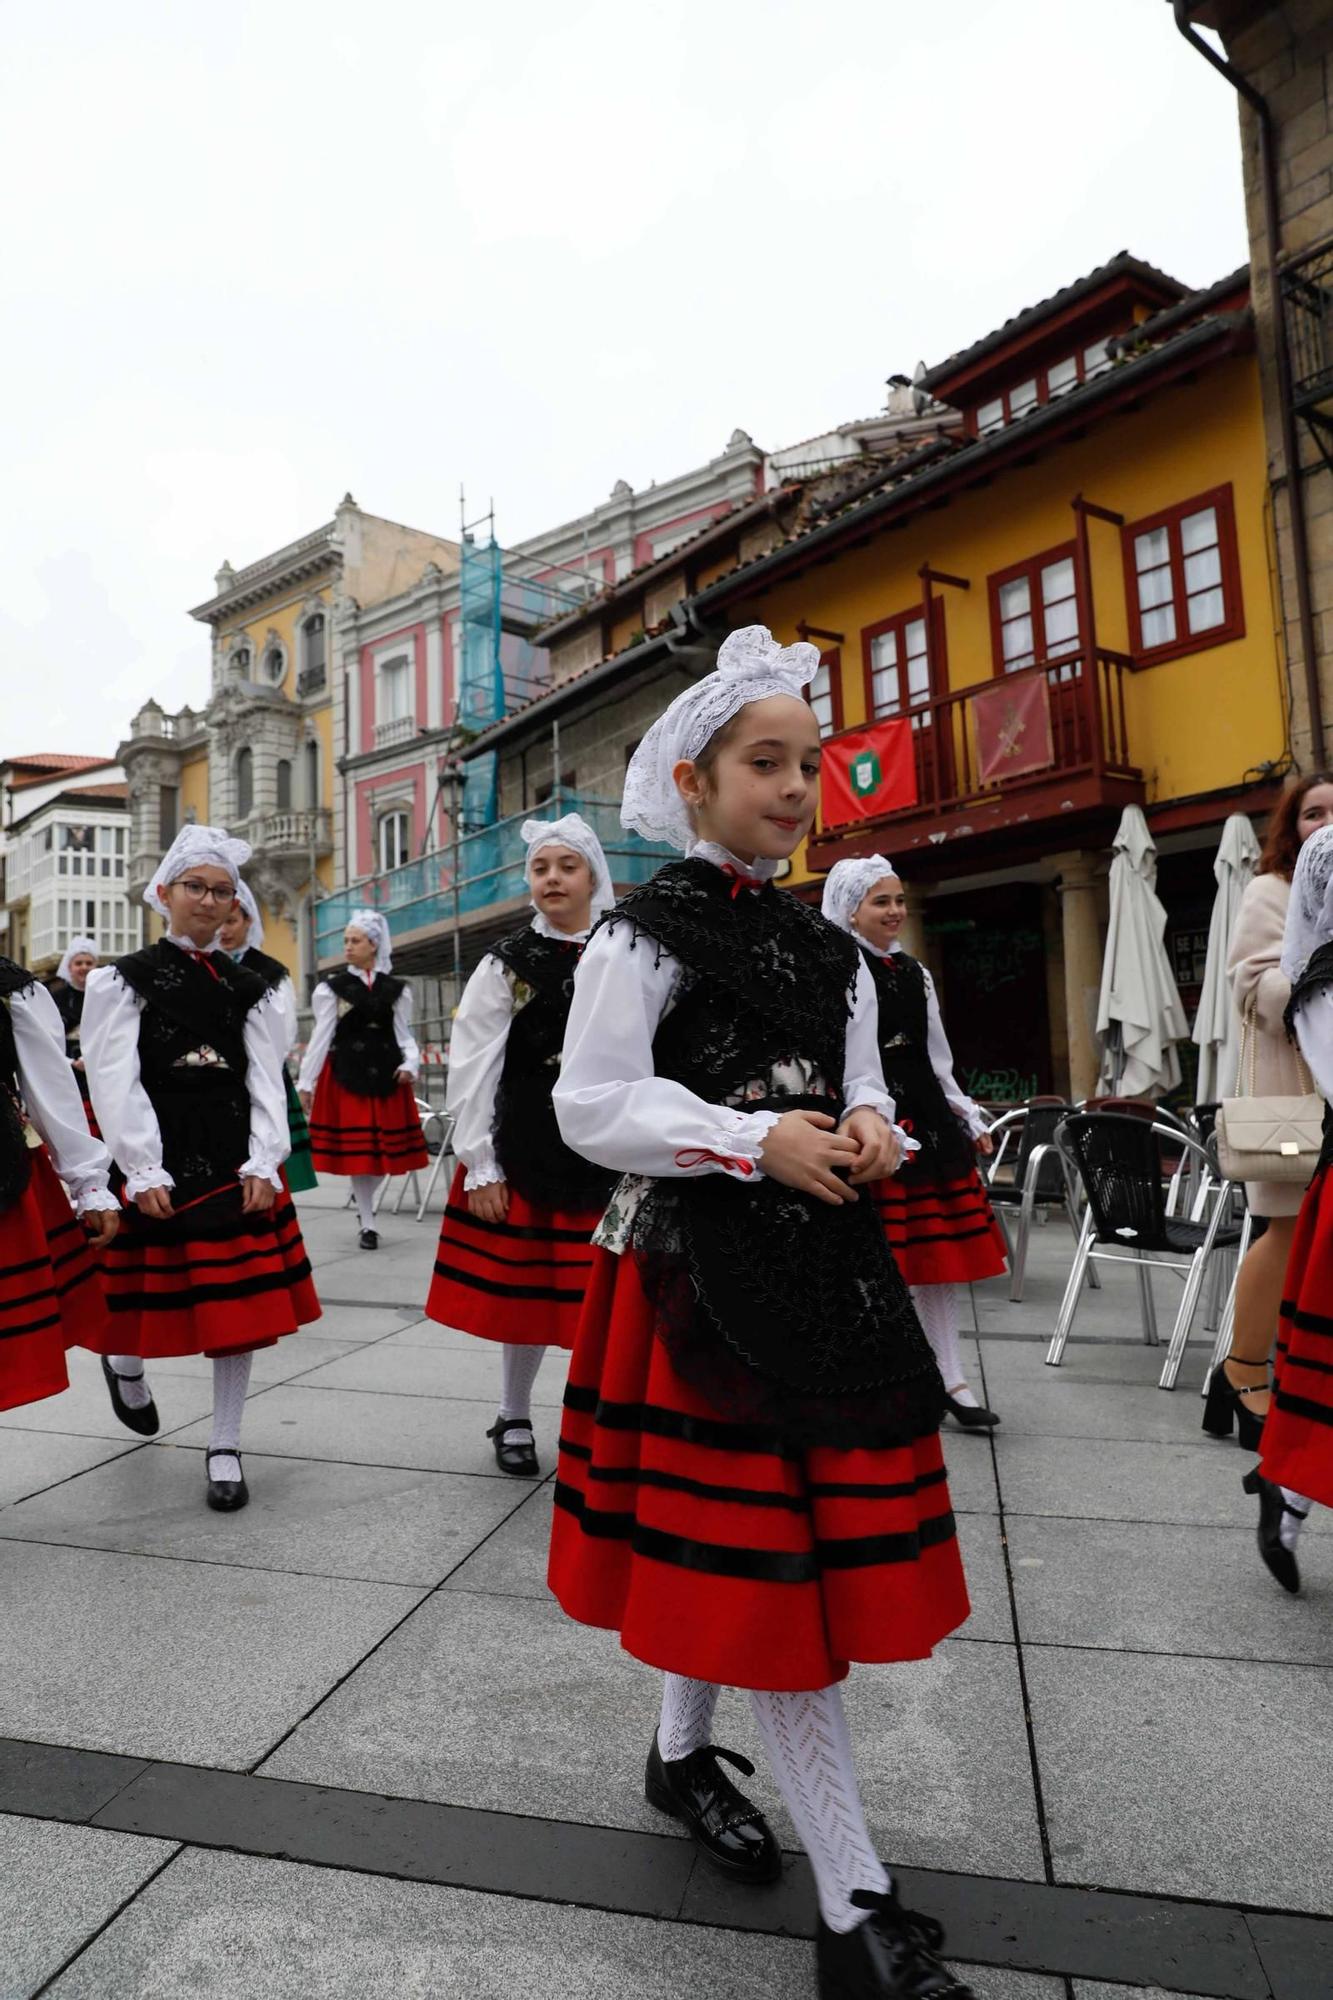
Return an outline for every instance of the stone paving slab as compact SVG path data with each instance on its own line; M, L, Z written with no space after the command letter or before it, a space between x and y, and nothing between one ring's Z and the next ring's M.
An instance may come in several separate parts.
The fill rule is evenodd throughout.
M1254 1528L1255 1503L1241 1492L1241 1475L1251 1460L1237 1453L1194 1445L1025 1435L1015 1431L996 1444L1000 1486L1006 1513L1075 1518Z
M122 1428L121 1441L40 1431L6 1430L0 1450L0 1511L30 1494L43 1491L136 1449L137 1443Z
M247 1450L244 1461L253 1499L243 1513L218 1515L204 1507L202 1452L159 1446L118 1461L0 1514L0 1537L331 1577L432 1587L488 1538L526 1494L516 1482L263 1456Z
M305 1375L345 1355L357 1352L363 1343L347 1338L313 1337L304 1330L254 1352L252 1359L249 1394L253 1395L276 1383ZM148 1364L150 1379L156 1386L161 1378L190 1377L212 1387L213 1362L205 1355L164 1358Z
M328 1362L303 1378L305 1386L481 1402L494 1411L500 1392L502 1355L499 1345L471 1338L462 1350L386 1341ZM532 1390L533 1406L552 1408L561 1405L568 1362L563 1350L555 1349L546 1354Z
M412 1588L6 1541L0 1553L7 1616L0 1618L0 1733L148 1757L182 1757L235 1770L257 1760L421 1598Z
M1024 1655L1056 1880L1329 1914L1329 1858L1333 1850L1333 1736L1317 1725L1333 1701L1333 1670L1033 1646ZM1299 1829L1299 1836L1287 1840L1277 1829Z
M303 1384L277 1385L247 1407L244 1443L247 1453L282 1455L335 1462L467 1473L508 1480L495 1464L493 1449L485 1434L494 1414L474 1402L452 1402L426 1397L311 1388ZM556 1412L537 1415L538 1446L554 1457ZM179 1434L181 1443L207 1444L208 1422L192 1425Z
M56 1972L92 1933L108 1922L175 1850L171 1842L23 1817L0 1816L0 2000L25 2000ZM59 1882L59 1895L52 1895L52 1882Z
M141 1441L113 1413L99 1358L81 1349L71 1349L66 1357L71 1386L58 1395L0 1413L0 1431L52 1432L101 1438L132 1445ZM164 1377L154 1386L163 1436L173 1434L212 1410L212 1382L178 1376Z

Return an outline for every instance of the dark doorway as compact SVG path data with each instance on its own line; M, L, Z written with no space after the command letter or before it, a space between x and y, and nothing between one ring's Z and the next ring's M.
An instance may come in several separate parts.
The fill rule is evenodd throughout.
M971 895L945 899L932 906L926 921L933 962L944 969L939 996L959 1084L971 1095L986 1103L1014 1104L1051 1091L1051 1056L1041 887L1035 883L993 885Z

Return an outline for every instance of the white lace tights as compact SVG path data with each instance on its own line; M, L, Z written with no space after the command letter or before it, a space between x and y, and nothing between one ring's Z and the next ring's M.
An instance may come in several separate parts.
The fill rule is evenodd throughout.
M502 1391L498 1415L502 1420L529 1419L531 1414L531 1392L546 1351L545 1346L507 1343L502 1348Z
M952 1282L911 1287L911 1296L946 1388L960 1401L970 1405L976 1401L967 1385L959 1335L958 1287Z
M663 1759L670 1762L682 1759L711 1741L713 1719L720 1691L717 1684L668 1673L664 1677L661 1719L658 1730L658 1748Z

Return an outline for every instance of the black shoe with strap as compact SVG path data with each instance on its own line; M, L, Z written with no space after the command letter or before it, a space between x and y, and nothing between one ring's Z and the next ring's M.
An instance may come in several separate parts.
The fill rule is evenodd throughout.
M679 1760L662 1759L655 1732L645 1772L645 1798L650 1805L685 1824L699 1849L714 1866L735 1881L753 1885L775 1882L781 1873L781 1854L776 1839L761 1811L730 1780L718 1766L724 1761L747 1777L754 1775L754 1766L742 1756L713 1745L705 1745Z
M946 1411L962 1429L991 1430L1001 1422L997 1413L983 1405L967 1405L958 1401L953 1393L946 1392Z
M377 1250L379 1246L379 1234L374 1228L363 1228L360 1233L359 1240L359 1247L364 1250Z
M1306 1511L1290 1506L1278 1485L1263 1478L1257 1468L1245 1475L1242 1483L1245 1493L1259 1497L1260 1511L1257 1538L1261 1558L1272 1575L1289 1594L1298 1595L1301 1589L1300 1573L1294 1550L1286 1547L1281 1540L1281 1526L1284 1515L1290 1515L1303 1522L1307 1517Z
M536 1477L540 1470L535 1448L535 1438L531 1422L526 1419L509 1419L498 1418L485 1435L493 1442L496 1462L500 1470L512 1476L525 1477Z
M113 1411L117 1418L130 1429L141 1436L154 1436L160 1429L160 1417L151 1394L146 1404L133 1408L124 1401L119 1385L122 1381L143 1380L142 1374L135 1377L124 1377L118 1374L107 1357L102 1356L101 1366L108 1388Z
M237 1480L214 1479L211 1472L212 1460L221 1457L234 1458L240 1467L241 1453L233 1448L208 1449L206 1453L206 1470L208 1477L206 1500L209 1507L216 1511L238 1511L247 1505L250 1497L243 1473Z
M933 1919L904 1909L892 1888L886 1892L855 1891L851 1898L853 1905L870 1913L864 1923L845 1933L834 1932L820 1919L817 1937L818 1994L821 2000L977 2000L974 1989L956 1977L938 1956L945 1942L941 1925Z
M1233 1361L1240 1366L1261 1366L1230 1354L1211 1372L1201 1426L1205 1433L1218 1438L1229 1438L1235 1426L1241 1449L1258 1452L1261 1446L1264 1419L1245 1404L1242 1399L1248 1396L1268 1392L1270 1388L1265 1363L1265 1381L1245 1386L1233 1384L1225 1371L1226 1361Z

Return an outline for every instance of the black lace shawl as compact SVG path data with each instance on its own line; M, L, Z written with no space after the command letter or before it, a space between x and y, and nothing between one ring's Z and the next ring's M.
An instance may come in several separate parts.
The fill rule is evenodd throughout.
M64 979L56 978L49 983L48 990L59 1011L65 1030L66 1056L72 1060L80 1054L81 1022L86 993Z
M527 925L492 947L493 954L529 991L512 1017L496 1104L495 1138L497 1157L505 1178L533 1203L556 1209L592 1209L608 1198L616 1176L571 1150L561 1138L552 1103L581 946L575 942L546 938Z
M31 974L8 958L0 957L0 1214L14 1205L27 1188L31 1175L31 1160L20 1109L21 1095L17 1052L9 1003L13 994L31 989L36 984Z
M360 975L344 969L329 976L326 982L339 1001L346 1002L349 1010L340 1017L334 1032L330 1058L335 1077L343 1087L361 1096L390 1097L397 1088L396 1075L404 1060L394 1027L394 1006L406 983L386 973L377 973L369 986Z
M776 1423L795 1444L845 1447L902 1445L939 1427L944 1388L870 1199L834 1207L765 1177L705 1176L656 1180L634 1219L631 1246L674 1368L730 1420ZM729 879L707 862L670 864L609 914L607 928L629 922L635 939L679 960L684 977L654 1039L655 1069L711 1101L757 1109L841 1111L847 1025L859 966L855 942L798 900L770 886L733 895Z
M238 962L259 977L269 990L276 990L289 975L286 967L276 958L253 947L247 947Z
M862 954L875 984L878 1005L879 1045L887 1089L895 1104L897 1122L922 1148L905 1171L960 1174L970 1165L971 1152L958 1120L950 1107L929 1058L928 1037L929 1019L926 974L919 962L902 950L885 958L863 947Z
M1293 984L1283 1018L1284 1026L1289 1039L1295 1040L1295 1016L1299 1009L1317 994L1333 983L1333 940L1320 946L1311 956L1302 972Z

